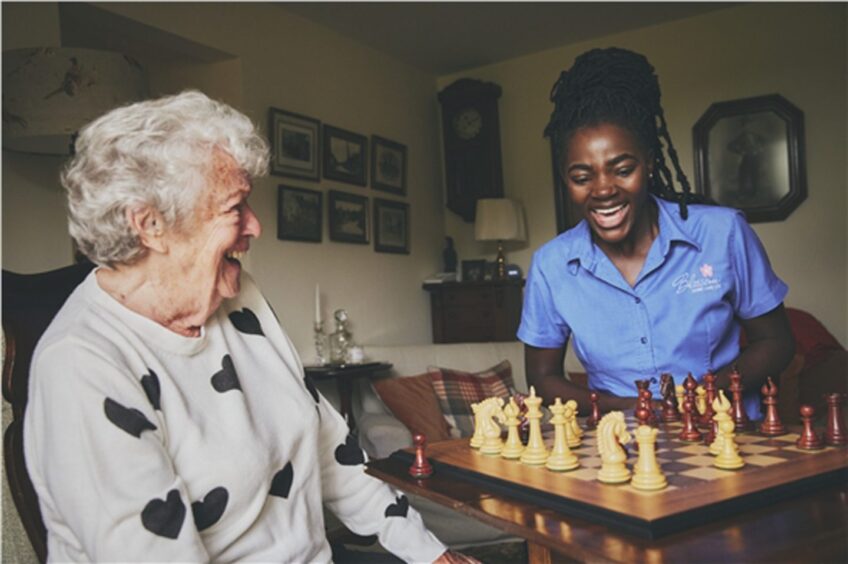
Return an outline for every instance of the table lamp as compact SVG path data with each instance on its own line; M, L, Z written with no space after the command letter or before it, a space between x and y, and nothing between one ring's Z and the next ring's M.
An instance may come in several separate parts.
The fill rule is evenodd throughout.
M475 228L475 239L479 241L498 241L497 268L497 279L505 279L505 259L503 251L503 241L526 241L526 226L522 207L519 202L505 198L486 198L477 200Z

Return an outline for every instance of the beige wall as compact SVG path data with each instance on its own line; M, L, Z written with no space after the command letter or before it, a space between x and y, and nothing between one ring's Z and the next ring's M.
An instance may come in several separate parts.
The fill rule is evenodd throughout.
M808 199L785 221L753 225L766 247L776 272L791 286L786 305L806 309L820 319L842 343L848 343L848 304L846 300L848 257L846 149L846 4L840 3L755 4L712 12L702 16L534 54L438 79L439 90L463 75L498 83L503 89L500 108L505 194L522 200L527 210L529 241L524 249L509 253L508 259L527 269L533 250L556 234L549 144L541 135L553 108L549 101L550 88L561 70L570 66L576 56L590 48L612 46L632 49L645 54L655 67L660 78L665 111L674 143L690 181L694 182L691 127L712 102L779 93L800 108L805 114ZM447 211L446 233L455 236L461 259L476 258L495 252L473 241L473 228Z

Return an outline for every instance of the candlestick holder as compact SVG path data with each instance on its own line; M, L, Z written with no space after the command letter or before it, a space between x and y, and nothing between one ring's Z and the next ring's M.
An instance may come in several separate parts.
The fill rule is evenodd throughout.
M316 352L316 357L318 365L325 365L329 363L327 347L328 343L327 336L324 331L323 322L318 321L314 325L314 341Z

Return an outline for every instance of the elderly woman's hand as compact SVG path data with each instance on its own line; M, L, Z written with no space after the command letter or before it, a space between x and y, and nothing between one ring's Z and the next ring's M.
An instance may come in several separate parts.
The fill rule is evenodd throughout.
M446 550L433 564L481 564L481 562L475 558L450 550Z

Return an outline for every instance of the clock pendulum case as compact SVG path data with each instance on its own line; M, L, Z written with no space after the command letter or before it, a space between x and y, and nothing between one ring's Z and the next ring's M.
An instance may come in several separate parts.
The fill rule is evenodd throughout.
M503 198L503 185L498 108L497 102L502 90L497 84L464 78L456 81L441 91L438 96L442 111L442 124L447 194L446 207L468 222L475 221L476 201L481 198Z

